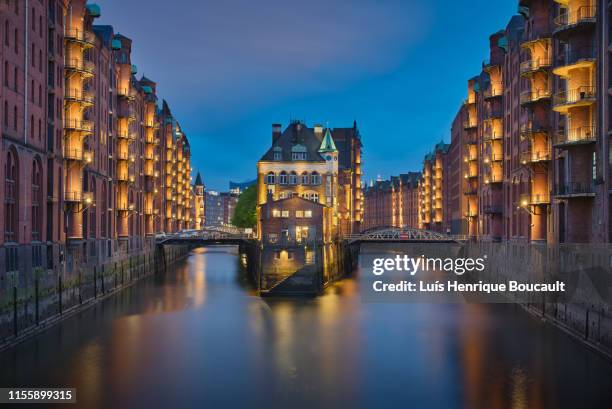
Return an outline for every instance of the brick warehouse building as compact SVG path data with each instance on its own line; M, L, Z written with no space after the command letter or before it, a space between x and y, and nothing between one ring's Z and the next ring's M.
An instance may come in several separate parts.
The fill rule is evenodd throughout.
M519 15L512 17L505 29L491 35L489 58L483 65L482 72L468 81L468 95L452 123L448 167L443 177L452 179L442 183L449 198L443 210L443 220L449 220L451 233L469 235L482 240L512 240L557 243L612 242L611 210L610 197L612 193L610 161L610 98L608 90L612 87L610 75L610 28L611 6L604 0L520 0ZM431 211L431 203L422 200L420 214ZM424 222L423 227L432 227Z
M131 39L114 32L112 26L97 26L92 23L100 14L100 8L83 0L52 0L27 2L9 0L0 2L0 68L2 83L0 90L0 126L2 133L0 179L4 181L0 196L3 205L0 220L0 272L3 288L18 283L16 273L38 271L71 272L110 262L129 254L142 254L151 244L149 238L159 231L171 232L194 225L192 209L197 200L190 179L190 153L187 138L165 104L159 110L155 83L144 77L136 79L137 70L131 59Z
M399 227L418 228L418 209L419 191L418 186L421 176L421 172L410 172L397 176L393 176L387 181L376 181L369 186L364 188L364 220L363 229L365 230L382 227Z

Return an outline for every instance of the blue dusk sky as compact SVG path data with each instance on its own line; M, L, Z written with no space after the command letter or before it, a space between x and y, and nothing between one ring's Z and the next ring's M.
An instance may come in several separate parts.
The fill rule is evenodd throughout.
M97 0L103 11L96 24L112 24L115 30L133 39L133 60L142 74L157 82L159 96L167 101L191 141L193 171L200 170L208 189L227 190L229 180L242 181L255 178L257 161L271 143L271 124L278 122L286 126L290 119L302 119L309 125L320 123L335 127L348 127L357 119L364 145L364 180L421 169L423 156L441 139L449 142L451 122L466 94L466 79L480 73L482 60L487 59L489 35L503 28L517 9L517 0L484 0L462 1L430 0L312 0L306 1L284 0L174 0Z

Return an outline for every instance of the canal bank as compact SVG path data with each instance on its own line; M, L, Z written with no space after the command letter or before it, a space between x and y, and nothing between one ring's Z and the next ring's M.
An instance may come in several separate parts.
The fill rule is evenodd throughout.
M396 408L408 405L436 409L461 408L529 408L552 409L609 407L612 396L607 380L612 378L612 364L549 325L528 316L517 306L506 304L421 304L369 302L360 297L365 284L362 271L328 286L320 297L289 299L259 297L242 268L237 247L198 248L163 274L147 277L40 334L0 354L0 384L27 386L61 385L77 388L77 408L253 407L258 408L290 407L295 408L354 407Z
M0 351L31 337L111 295L132 285L141 279L173 264L185 257L190 252L187 245L156 246L154 240L150 239L134 251L119 251L100 264L93 260L82 259L79 263L70 262L62 273L57 270L33 270L28 274L22 274L11 282L2 293L0 299Z

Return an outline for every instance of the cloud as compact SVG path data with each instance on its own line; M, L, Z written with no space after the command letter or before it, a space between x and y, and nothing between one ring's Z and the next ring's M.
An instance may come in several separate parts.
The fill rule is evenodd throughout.
M134 40L136 62L142 70L159 83L160 90L176 110L187 115L206 115L210 126L221 125L230 118L290 98L345 87L365 76L380 74L399 63L401 53L424 34L427 12L418 1L313 0L309 1L285 0L254 1L247 0L203 1L189 0L175 1L176 6L169 9L167 1L135 0L101 2L103 9L103 22L114 25L116 29Z

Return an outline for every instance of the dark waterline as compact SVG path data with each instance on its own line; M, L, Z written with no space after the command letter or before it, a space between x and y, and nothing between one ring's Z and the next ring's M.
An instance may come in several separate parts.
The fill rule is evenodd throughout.
M241 269L236 247L197 249L189 258L162 277L151 277L0 355L0 386L77 387L78 405L62 406L87 408L280 407L333 407L496 408L567 408L612 407L612 364L556 329L543 324L511 305L365 303L359 298L359 278L347 279L329 289L317 299L282 300L260 299L254 295Z

